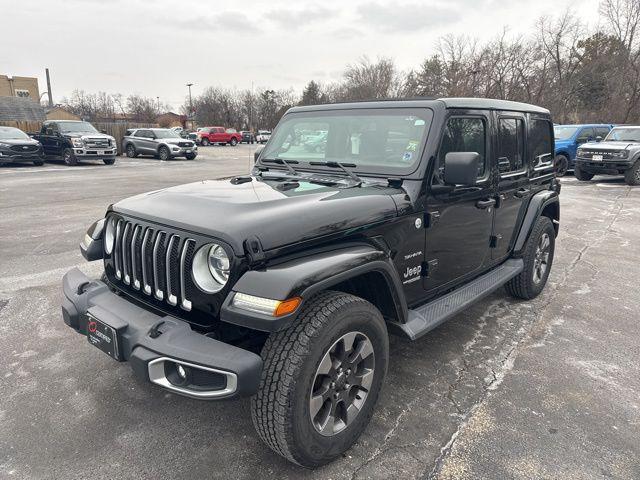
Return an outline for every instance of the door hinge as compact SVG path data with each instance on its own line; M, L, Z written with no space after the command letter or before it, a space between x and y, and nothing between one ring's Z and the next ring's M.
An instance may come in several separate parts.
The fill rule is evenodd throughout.
M427 261L423 261L421 264L421 276L427 278L429 277L437 270L438 266L438 259L434 259Z
M492 235L490 238L490 248L496 248L501 240L502 240L502 235L498 234L499 235Z
M438 211L431 211L433 212L429 212L425 213L425 217L424 226L426 228L430 228L434 226L438 223L440 216L440 212Z

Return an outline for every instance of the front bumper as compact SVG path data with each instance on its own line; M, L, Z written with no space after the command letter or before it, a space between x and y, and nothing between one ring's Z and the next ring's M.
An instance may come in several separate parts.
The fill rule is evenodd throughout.
M104 282L90 279L77 269L72 269L63 278L63 296L62 310L64 322L78 333L86 335L89 315L112 327L116 333L116 342L119 346L119 361L128 361L137 376L176 393L199 399L220 399L254 394L258 388L262 366L262 358L254 353L219 341L192 330L188 323L171 316L162 316L143 308L112 292ZM181 365L194 373L188 377L195 383L181 384L174 382L170 370L176 365Z
M574 163L579 166L581 170L589 173L614 174L622 173L632 167L634 163L633 159L620 159L594 160L589 158L577 157Z
M75 148L74 146L73 150L75 155L77 159L81 160L85 159L87 160L92 159L96 160L111 159L115 158L117 155L117 147L111 147L104 149L84 148Z
M23 162L44 161L44 156L42 150L34 152L22 153L17 153L12 151L4 150L0 152L0 163L16 163Z
M194 147L178 147L172 146L170 149L172 158L179 157L185 157L189 155L197 156L198 152L198 148L195 144Z

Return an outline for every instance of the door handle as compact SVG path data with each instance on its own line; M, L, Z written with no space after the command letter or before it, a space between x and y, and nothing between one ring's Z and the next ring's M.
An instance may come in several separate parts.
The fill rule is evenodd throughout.
M476 207L480 209L486 209L495 205L496 203L496 199L494 198L490 198L492 199L484 200L480 200L476 202Z
M530 189L524 188L519 188L514 194L514 196L518 198L522 198L527 195L530 191Z

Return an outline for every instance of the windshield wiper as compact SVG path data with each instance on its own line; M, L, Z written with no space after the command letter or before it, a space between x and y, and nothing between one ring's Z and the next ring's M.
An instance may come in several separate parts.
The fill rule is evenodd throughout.
M290 161L285 160L281 158L276 158L274 159L261 159L261 162L266 163L274 163L282 165L284 165L291 174L298 176L299 174L291 165L291 163L300 163L294 160Z
M359 185L363 183L362 179L359 177L351 170L347 167L354 168L358 165L351 163L343 163L335 161L319 161L313 162L313 161L308 164L319 166L324 166L332 168L338 168L342 169L345 173Z

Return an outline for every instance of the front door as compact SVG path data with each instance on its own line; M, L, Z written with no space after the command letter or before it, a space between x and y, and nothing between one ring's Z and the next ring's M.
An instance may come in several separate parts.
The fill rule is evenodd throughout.
M516 226L520 224L519 219L530 196L529 165L526 159L527 151L526 119L523 113L499 112L496 119L497 129L495 156L498 168L499 178L497 190L498 205L495 211L492 245L492 259L496 262L507 257L514 242L517 231Z
M450 287L467 278L471 278L483 269L490 260L490 241L495 197L495 193L491 182L490 167L488 161L492 151L489 139L491 120L486 112L465 111L458 113L453 112L447 121L433 170L427 202L425 260L423 271L423 287L430 292ZM477 152L481 159L479 168L477 186L457 186L452 190L443 183L444 161L447 152Z

